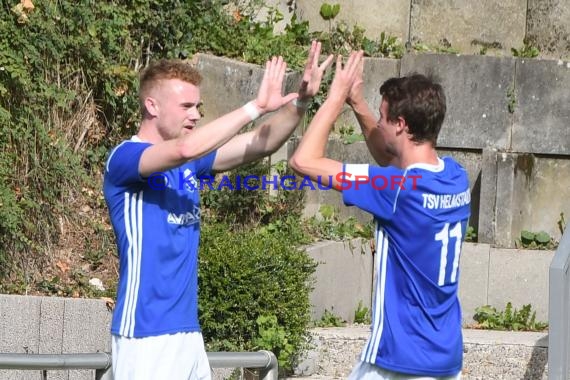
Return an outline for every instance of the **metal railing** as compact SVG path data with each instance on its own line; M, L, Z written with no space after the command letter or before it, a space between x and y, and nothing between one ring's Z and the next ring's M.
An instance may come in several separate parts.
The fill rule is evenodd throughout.
M549 380L566 380L570 379L570 274L569 270L570 264L570 228L567 228L561 239L560 243L550 265L549 272L549 327L548 360L548 376Z
M109 353L99 352L101 353L75 354L37 354L15 353L0 353L0 369L23 370L59 370L82 369L95 369L95 376L96 380L113 380L112 369L111 371L112 359Z
M259 369L259 380L278 380L278 362L276 356L270 351L263 350L256 352L207 352L209 363L212 368L244 368Z
M95 369L95 380L113 380L111 354L102 352L100 353L76 354L36 354L14 353L0 353L0 369L27 370L59 370L82 369ZM259 380L278 380L278 363L274 354L269 351L259 351L257 352L207 352L211 368L241 368L259 369Z

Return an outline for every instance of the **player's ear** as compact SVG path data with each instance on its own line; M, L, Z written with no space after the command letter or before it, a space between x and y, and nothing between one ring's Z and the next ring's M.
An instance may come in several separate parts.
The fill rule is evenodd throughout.
M159 108L156 99L155 99L151 97L146 97L144 101L144 105L147 113L152 116L156 117L158 114Z
M396 132L397 134L404 133L409 133L409 130L408 125L406 121L402 116L398 116L396 120Z

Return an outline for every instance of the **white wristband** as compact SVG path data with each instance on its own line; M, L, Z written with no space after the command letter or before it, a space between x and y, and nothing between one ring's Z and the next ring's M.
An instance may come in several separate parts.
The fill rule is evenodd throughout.
M298 101L297 97L296 99L293 100L292 104L296 107L302 109L307 109L309 103L307 102Z
M247 103L242 107L250 118L252 122L253 121L260 117L260 113L253 101L251 101Z

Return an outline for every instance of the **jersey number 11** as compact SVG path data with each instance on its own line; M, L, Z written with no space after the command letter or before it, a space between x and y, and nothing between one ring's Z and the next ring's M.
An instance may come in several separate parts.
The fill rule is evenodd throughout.
M450 278L450 283L455 283L457 279L457 274L458 270L462 239L462 232L461 223L459 222L454 224L450 230L450 224L446 222L442 230L435 234L435 241L441 241L442 245L440 255L440 263L438 283L439 287L445 285L446 270L448 261L448 247L450 239L455 239L452 268Z

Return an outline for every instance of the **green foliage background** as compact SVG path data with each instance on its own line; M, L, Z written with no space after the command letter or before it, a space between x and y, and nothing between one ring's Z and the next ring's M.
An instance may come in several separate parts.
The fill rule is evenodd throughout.
M138 71L152 59L167 57L186 58L199 51L234 57L245 55L244 47L252 45L258 50L246 50L262 61L279 49L296 54L298 64L306 48L298 45L285 50L284 44L294 42L288 36L275 38L283 42L274 45L258 36L270 34L269 24L254 24L246 16L238 20L222 9L222 3L215 1L176 1L154 0L112 1L55 1L37 2L33 10L27 11L14 7L18 2L1 0L0 19L0 275L24 284L19 288L3 284L4 290L28 290L38 279L33 278L36 269L50 264L46 262L62 237L62 225L83 226L87 224L98 233L112 234L104 216L82 215L76 211L82 208L100 209L104 206L100 191L100 176L107 151L121 139L134 133L138 120L138 111L136 82ZM112 250L112 237L103 243L81 235L76 241L89 241L89 249L103 252ZM266 45L255 44L256 39L265 41Z

